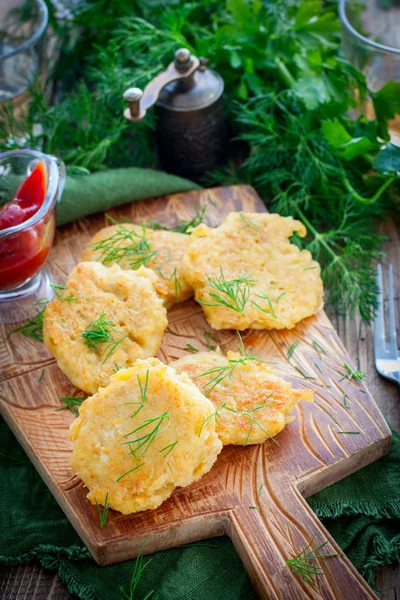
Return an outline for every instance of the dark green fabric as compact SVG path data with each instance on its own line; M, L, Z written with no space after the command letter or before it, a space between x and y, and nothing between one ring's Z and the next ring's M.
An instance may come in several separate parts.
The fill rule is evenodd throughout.
M14 565L38 559L44 567L56 570L72 592L86 600L122 600L120 585L128 591L135 561L127 561L116 566L98 567L93 561L49 491L4 422L0 418L0 492L2 500L0 504L0 563ZM361 573L373 584L376 567L398 561L400 557L400 437L394 433L392 449L389 455L309 499L310 506L322 516L325 525ZM154 554L151 562L144 571L140 584L135 593L134 600L141 600L153 589L158 600L256 600L256 594L230 540L224 537L201 542Z
M57 208L57 225L62 225L96 212L102 212L108 210L112 207L130 202L172 193L199 189L198 185L185 179L160 171L131 167L133 168L110 169L91 174L68 172L64 191ZM10 200L14 194L21 180L19 177L9 176L0 178L0 205Z

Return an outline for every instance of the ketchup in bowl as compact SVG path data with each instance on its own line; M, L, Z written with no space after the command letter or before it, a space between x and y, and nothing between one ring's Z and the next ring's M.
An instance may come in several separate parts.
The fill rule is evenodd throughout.
M24 227L24 223L37 213L45 200L47 189L46 167L42 161L38 161L31 174L22 182L12 200L0 208L0 289L4 290L18 287L39 272L48 255L54 235L55 222L54 211L46 214L37 222L30 226ZM19 227L16 231L2 238L1 233L12 227Z

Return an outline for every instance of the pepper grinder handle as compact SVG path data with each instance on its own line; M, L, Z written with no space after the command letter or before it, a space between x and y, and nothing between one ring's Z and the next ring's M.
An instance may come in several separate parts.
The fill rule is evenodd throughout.
M124 113L125 118L133 122L137 122L143 119L148 109L152 107L156 102L162 89L168 84L174 81L185 79L189 77L205 63L191 53L187 48L180 48L175 53L175 60L168 65L167 69L155 77L145 88L143 92L138 88L128 88L124 93L124 98L129 104Z

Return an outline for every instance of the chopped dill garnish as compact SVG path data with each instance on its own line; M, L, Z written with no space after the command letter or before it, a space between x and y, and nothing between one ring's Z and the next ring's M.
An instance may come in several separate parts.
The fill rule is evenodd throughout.
M222 346L222 345L218 339L216 338L214 334L205 331L204 336L206 345L209 351L215 351L218 346ZM210 341L210 340L215 342L218 345L214 346L213 346Z
M137 377L138 383L140 389L141 397L141 403L144 404L146 398L148 385L149 377L149 369L147 369L146 373L144 386L143 386L138 373Z
M140 235L135 231L131 230L108 215L106 215L111 222L116 225L116 230L114 234L107 238L94 243L90 246L97 252L100 252L99 259L105 266L112 263L118 263L123 259L127 259L131 269L136 270L141 266L145 266L158 252L157 250L152 250L148 239L146 235L145 225L142 225L142 234Z
M147 540L147 537L141 547L137 556L133 570L131 578L128 592L126 592L123 586L119 586L119 590L125 600L137 600L137 595L136 591L144 571L152 561L153 557L144 562L143 553L142 555L144 545ZM148 592L143 600L150 600L155 590L151 590L153 591ZM157 600L154 596L152 600Z
M179 294L182 290L182 287L180 282L177 276L177 268L175 267L170 279L174 281L174 286L175 300L176 304L179 300Z
M280 299L287 293L284 291L282 292L281 292L275 300L276 303L279 303Z
M93 351L100 351L100 347L102 344L106 344L101 354L105 356L102 362L104 364L115 351L117 347L128 335L121 332L114 328L112 320L108 319L105 319L106 313L102 312L98 319L89 324L88 329L79 335L84 339L84 344L89 347ZM119 333L122 337L114 341L112 332Z
M124 477L144 465L144 462L140 462L145 455L157 436L161 434L169 425L170 419L168 409L160 416L144 420L143 423L130 432L124 435L127 437L139 433L139 437L133 439L122 443L122 445L129 445L129 454L132 455L136 463L134 467L123 474L115 481L118 482ZM152 429L146 433L142 432L147 428L152 426ZM161 428L164 420L167 420L165 427Z
M250 505L249 508L250 509L260 510L260 507L255 505Z
M55 410L60 411L68 409L77 417L79 415L78 411L76 407L80 407L82 403L86 398L76 397L65 397L59 396L59 399L66 405Z
M170 463L170 462L167 461L167 464L171 472L173 472L173 469Z
M293 558L286 561L286 565L288 565L292 573L297 574L307 583L316 589L317 588L316 581L317 577L325 574L312 562L318 559L338 556L334 553L326 554L316 554L316 552L325 546L327 542L322 543L313 549L311 547L314 539L314 535L309 544Z
M225 277L221 266L220 269L220 275L212 277L207 274L208 283L209 287L216 291L208 291L207 293L214 302L208 302L202 301L198 303L204 306L221 306L235 311L243 315L245 307L250 295L250 286L256 283L248 275L244 274L234 279L227 281Z
M343 403L346 408L348 408L347 398L348 398L347 394L345 392L343 395Z
M290 361L299 343L299 340L295 340L288 348L287 355L287 360Z
M319 268L316 266L310 266L312 267L308 267L304 269L302 270L304 271L313 270Z
M228 407L227 407L226 403L224 403L207 417L203 422L200 428L198 436L199 438L201 435L201 433L204 427L208 426L209 422L215 417L215 419L217 419L221 410L225 409L232 412L236 413L236 411L235 410Z
M37 309L37 314L22 325L10 331L8 335L19 332L23 334L24 336L35 340L43 343L43 332L44 314L45 306L40 310ZM47 305L47 300L45 304Z
M317 370L322 374L322 370L318 364L319 363L314 362L314 365Z
M305 374L303 370L299 367L297 366L293 366L296 371L305 379L312 380L317 379L313 376Z
M104 503L104 506L103 511L101 508L95 496L95 498L94 498L96 506L97 511L99 516L100 528L102 529L105 525L107 521L109 509L108 496L108 492L107 492Z
M325 412L330 419L337 425L339 425L339 422L324 408L322 406L318 404L317 406L324 412Z
M257 493L257 497L259 498L263 489L264 485L263 483L262 483L259 488Z
M312 344L314 348L318 354L319 358L322 359L322 355L325 354L326 356L326 354L325 350L321 347L319 343L315 341L313 341Z
M156 230L167 230L187 234L189 229L194 228L201 224L203 222L207 207L205 206L200 208L200 210L196 208L194 217L191 219L186 221L184 220L179 222L176 226L172 227L168 227L163 225L159 222L151 220L148 222L148 226Z
M259 232L260 230L261 232L261 228L245 216L243 212L239 212L239 215L244 224L254 230Z
M120 365L117 364L119 363L114 362L113 372L116 373L123 367Z
M69 295L65 296L62 295L61 292L66 290L66 285L64 284L50 284L50 285L58 299L64 301L70 302L78 300L77 299L71 292Z
M162 457L166 458L178 443L178 440L176 440L176 441L172 443L160 450L160 453L162 453L166 450L168 450L164 456Z
M174 336L180 337L182 336L178 333L173 331L168 327L165 329L165 333L168 333Z
M336 433L341 434L359 434L362 432L358 431L339 431Z
M347 372L343 373L341 373L342 377L340 381L344 379L352 380L353 379L359 382L363 382L366 378L366 374L360 371L354 370L348 363L344 362L344 366Z
M253 417L252 413L262 409L269 405L274 403L274 401L270 401L272 402L265 403L257 406L250 410L246 411L241 411L239 414L243 416L247 416L250 420L250 425L248 433L243 445L246 446L250 438L251 434L253 430L253 425L257 426L266 434L268 438L273 439L274 443L278 444L274 437L270 435L268 431L266 431L262 425ZM265 399L268 400L272 396L274 392L271 392L269 396Z
M187 344L185 348L183 349L189 351L196 353L200 352L199 351L197 348L190 344Z
M207 383L202 386L204 390L208 389L205 394L207 397L212 390L213 389L224 380L228 378L228 384L236 367L240 364L244 365L246 362L258 360L257 357L251 356L242 356L237 359L228 359L228 365L223 365L214 367L194 377L196 379L201 377L205 377L209 375L213 376Z
M260 293L262 294L255 294L256 297L263 299L267 301L269 310L268 310L264 306L264 308L254 301L252 301L252 304L257 308L268 315L270 315L275 318L277 318L277 316L274 310L271 299L264 293Z
M39 384L42 380L45 372L45 368L42 368L38 379L38 382Z

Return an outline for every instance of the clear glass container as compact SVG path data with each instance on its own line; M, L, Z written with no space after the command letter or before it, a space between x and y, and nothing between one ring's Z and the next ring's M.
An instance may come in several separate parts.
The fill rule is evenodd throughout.
M52 244L55 230L55 210L57 202L62 192L65 180L65 166L54 157L30 150L19 150L0 154L0 191L4 200L4 195L7 194L6 201L11 201L20 183L31 174L39 160L44 164L46 183L44 200L38 210L27 220L19 224L0 231L0 322L5 323L16 322L33 316L37 309L37 303L50 299L53 295L50 276L43 268Z
M342 26L342 45L345 56L356 68L365 74L369 90L375 93L390 81L400 82L400 0L340 0L339 7L339 13ZM389 129L396 142L400 143L400 118L398 117L389 123ZM374 119L374 110L371 102L367 102L364 108L367 118Z
M9 100L21 94L31 86L39 72L40 62L40 43L48 23L48 8L43 0L0 0L0 102Z

